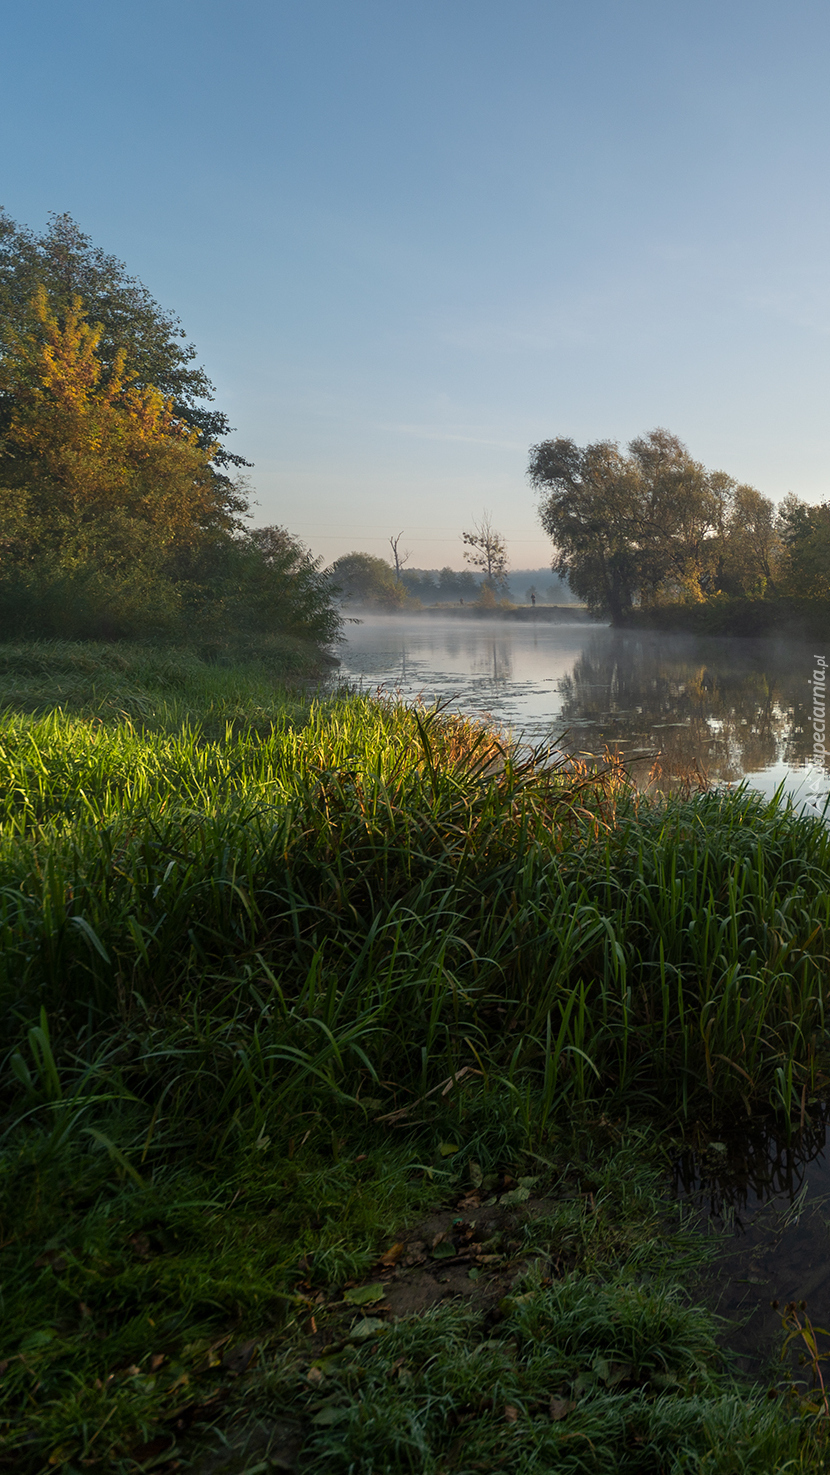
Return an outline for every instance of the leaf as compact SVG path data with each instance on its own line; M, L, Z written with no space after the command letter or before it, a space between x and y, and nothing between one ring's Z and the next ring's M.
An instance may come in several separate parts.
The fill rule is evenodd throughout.
M472 1267L468 1272L467 1278L472 1281L477 1281L480 1277L480 1270L476 1267Z
M349 1334L349 1341L356 1342L362 1341L379 1334L386 1329L386 1322L379 1318L364 1318L353 1326Z
M84 935L87 941L101 957L105 963L110 964L109 956L95 931L84 917L76 916L71 919L72 924Z
M526 1187L518 1187L502 1195L499 1200L500 1205L505 1206L518 1205L527 1201L530 1197L530 1189Z
M441 1142L438 1147L438 1151L443 1158L451 1156L459 1151L458 1144L451 1142Z
M549 1410L550 1416L553 1421L561 1421L572 1411L575 1406L574 1402L570 1400L558 1397L551 1396L549 1406Z
M388 1268L394 1266L400 1258L403 1253L405 1246L403 1242L395 1242L381 1257L379 1263Z
M510 1404L504 1405L504 1417L507 1422L515 1423L517 1421L519 1412L517 1407Z
M469 1166L469 1175L470 1181L474 1189L478 1188L482 1185L484 1176L481 1167L474 1159L470 1159Z
M453 1258L457 1253L455 1247L452 1242L445 1241L436 1245L432 1251L432 1257L437 1260Z
M387 1289L385 1285L379 1283L375 1283L370 1285L358 1286L351 1288L344 1293L343 1300L351 1305L364 1306L383 1299Z
M633 1367L631 1363L619 1363L611 1361L609 1365L609 1375L606 1380L607 1385L610 1389L618 1385L618 1384L631 1378L633 1371Z

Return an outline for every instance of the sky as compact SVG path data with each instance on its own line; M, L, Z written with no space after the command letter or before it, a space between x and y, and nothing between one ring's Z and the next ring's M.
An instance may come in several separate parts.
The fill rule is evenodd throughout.
M328 562L353 548L390 557L389 536L401 532L414 567L464 566L461 534L488 510L517 569L551 560L526 474L529 446L557 436L624 443L658 425L679 435L695 457L778 500L791 491L811 502L830 498L830 6L822 0L332 0L41 0L5 8L0 66L0 202L15 220L41 231L50 211L66 212L179 315L236 430L229 444L253 461L254 521L284 525Z

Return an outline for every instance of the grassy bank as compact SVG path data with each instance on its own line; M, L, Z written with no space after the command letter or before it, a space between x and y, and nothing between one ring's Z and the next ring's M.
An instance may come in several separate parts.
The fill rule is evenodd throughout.
M305 705L274 688L263 669L218 671L134 652L110 668L99 652L61 647L1 652L0 1006L4 1028L1 1193L5 1308L3 1469L254 1469L324 1470L757 1470L819 1467L820 1429L803 1404L739 1390L725 1372L712 1319L683 1297L682 1262L701 1251L668 1231L659 1193L660 1143L649 1116L663 1127L771 1107L797 1121L824 1088L830 839L822 826L744 795L705 795L654 806L636 799L617 770L596 774L517 759L487 732L461 721L350 697Z

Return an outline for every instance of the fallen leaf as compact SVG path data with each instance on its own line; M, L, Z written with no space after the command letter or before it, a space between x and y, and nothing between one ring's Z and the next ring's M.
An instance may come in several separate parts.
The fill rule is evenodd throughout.
M459 1145L448 1141L439 1143L438 1148L440 1155L444 1158L451 1156L459 1151Z
M477 1209L481 1203L480 1195L476 1192L470 1192L460 1199L456 1206L461 1210Z
M631 1376L633 1371L633 1367L631 1363L621 1363L611 1362L609 1365L609 1375L606 1380L608 1388L614 1387L621 1382L628 1380Z
M367 1305L382 1299L386 1292L386 1286L379 1283L369 1285L357 1286L344 1292L343 1300L348 1303L359 1306Z
M252 1340L231 1349L222 1357L222 1365L225 1370L235 1374L239 1374L245 1371L252 1360L257 1344Z
M517 1421L519 1412L517 1407L509 1404L504 1406L504 1417L506 1421L513 1423Z
M575 1406L573 1401L566 1399L552 1396L550 1399L549 1409L550 1417L553 1421L559 1421L565 1418L572 1410Z
M456 1254L455 1246L449 1240L438 1244L432 1249L432 1257L437 1260L454 1258Z
M499 1200L500 1205L505 1206L518 1205L527 1201L530 1197L530 1189L526 1187L518 1187L503 1194Z
M155 1372L163 1363L165 1359L165 1354L158 1353L151 1355L150 1364L151 1371Z
M405 1247L403 1242L395 1242L381 1257L379 1263L388 1268L395 1265L403 1253Z
M470 1181L474 1189L478 1189L482 1184L484 1175L482 1170L477 1161L471 1158L468 1168Z
M352 1342L362 1341L379 1334L385 1330L387 1324L381 1318L364 1318L356 1323L350 1331L348 1340Z
M306 1375L306 1380L310 1385L315 1386L319 1385L322 1381L324 1375L322 1371L319 1367L311 1367Z

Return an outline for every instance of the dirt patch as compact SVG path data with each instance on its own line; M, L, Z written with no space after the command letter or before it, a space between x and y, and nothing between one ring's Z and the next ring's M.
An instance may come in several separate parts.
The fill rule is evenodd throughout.
M563 1195L553 1199L533 1192L538 1179L514 1179L502 1173L493 1188L465 1192L455 1203L435 1210L391 1244L368 1276L343 1286L341 1299L336 1301L302 1283L297 1290L309 1292L309 1319L306 1325L312 1357L330 1350L337 1340L347 1339L371 1320L376 1330L397 1319L419 1315L446 1300L460 1301L488 1314L534 1266L543 1279L562 1276L570 1264L555 1253L528 1256L523 1247L526 1222L552 1214Z

